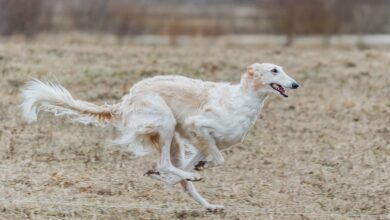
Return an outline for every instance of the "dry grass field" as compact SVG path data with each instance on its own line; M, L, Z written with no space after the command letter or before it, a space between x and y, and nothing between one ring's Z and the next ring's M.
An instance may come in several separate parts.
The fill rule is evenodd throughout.
M378 49L359 50L351 48L290 48L263 46L243 46L221 43L171 47L137 45L124 41L90 39L86 37L75 38L44 37L29 41L14 39L0 41L0 219L246 219L390 219L390 51ZM137 158L117 147L107 147L109 140L116 136L114 129L80 125L48 114L41 114L38 122L30 125L23 122L18 106L20 102L19 93L25 82L32 77L57 80L70 90L75 97L100 104L117 102L135 82L144 78L161 74L180 74L207 80L237 82L248 64L254 62L271 62L282 65L289 74L301 83L300 89L291 92L287 100L273 95L268 99L259 119L243 143L224 152L226 162L225 166L202 171L205 180L196 184L200 192L211 202L225 205L226 209L222 214L207 213L176 186L168 186L142 175L152 166L153 160L152 156Z

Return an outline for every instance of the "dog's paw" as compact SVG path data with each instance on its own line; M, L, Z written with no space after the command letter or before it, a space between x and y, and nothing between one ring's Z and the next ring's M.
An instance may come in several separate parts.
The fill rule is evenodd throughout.
M193 173L191 176L184 178L188 181L196 182L198 181L200 181L204 178L202 177L198 174L197 173Z
M156 175L160 175L160 172L155 170L149 170L143 175L145 176Z
M179 182L181 179L177 176L170 173L168 173L161 171L153 170L149 170L143 175L146 176L147 176L153 179L161 181L166 183L170 185L173 185Z
M208 161L200 161L195 165L194 169L197 171L200 171L204 169L207 162Z
M222 205L216 205L210 204L205 207L209 213L210 212L217 213L225 211L224 210L224 206Z
M194 170L199 171L200 171L211 168L220 166L224 163L222 162L211 161L213 160L209 161L200 161L194 166Z

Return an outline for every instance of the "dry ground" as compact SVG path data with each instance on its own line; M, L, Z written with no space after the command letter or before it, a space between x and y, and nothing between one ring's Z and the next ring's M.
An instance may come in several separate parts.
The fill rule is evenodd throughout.
M217 218L244 219L390 219L390 52L383 50L373 50L269 47L214 44L175 47L134 45L128 42L82 38L54 38L46 37L29 42L13 39L0 42L0 219L91 219L153 219L192 218L213 219ZM177 187L166 186L143 175L152 165L152 157L136 158L119 148L106 148L107 142L116 135L112 127L104 129L76 124L47 114L41 115L39 122L29 125L23 122L18 108L20 87L31 77L58 80L78 98L101 104L116 102L126 93L133 83L143 78L160 74L181 74L208 80L238 81L247 64L264 61L277 63L285 67L287 72L301 83L301 88L291 93L287 100L274 96L269 98L259 120L251 131L244 143L225 152L226 166L203 171L204 181L196 184L200 192L212 202L226 205L226 211L222 214L206 213Z

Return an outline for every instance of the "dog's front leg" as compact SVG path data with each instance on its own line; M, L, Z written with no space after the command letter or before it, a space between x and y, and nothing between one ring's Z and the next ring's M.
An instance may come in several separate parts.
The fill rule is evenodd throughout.
M193 124L195 129L194 130L192 138L192 141L194 145L198 150L198 154L200 154L204 157L199 161L206 162L204 161L203 161L208 154L212 157L211 161L207 162L211 164L208 165L217 166L222 165L224 162L224 158L222 153L219 149L216 143L215 138L211 135L209 130L209 126L203 125L201 120L200 122L196 123L196 122ZM205 163L203 165L207 164ZM196 165L199 163L195 164Z
M209 168L216 167L222 165L222 163L218 161L213 160L213 158L209 156L205 158L202 158L204 159L198 161L198 162L194 167L194 168L196 171L200 171Z
M193 183L189 181L185 180L181 180L181 182L180 183L183 188L188 194L190 196L193 198L201 205L209 211L214 212L219 212L224 210L224 206L223 205L219 205L211 204L202 197L197 191Z
M198 152L186 165L184 169L184 170L189 171L195 170L200 171L204 169L210 168L222 165L222 163L215 162L211 156L210 155L206 156L204 153Z

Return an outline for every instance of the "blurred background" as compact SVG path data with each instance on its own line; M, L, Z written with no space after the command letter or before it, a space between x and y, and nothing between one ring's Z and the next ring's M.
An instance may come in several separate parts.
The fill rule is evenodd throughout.
M214 0L210 1L202 0L145 0L141 1L129 0L0 0L0 34L5 36L16 35L23 35L30 38L42 33L59 33L72 31L115 35L121 38L143 36L163 36L168 39L168 44L176 44L178 38L191 36L213 38L224 36L231 36L244 35L249 36L271 34L281 35L280 44L291 45L297 37L306 36L316 36L324 46L332 43L331 39L338 36L353 35L356 43L363 44L363 36L369 35L366 39L367 43L381 42L390 44L390 40L384 35L376 35L390 33L390 1L386 0L293 0Z

